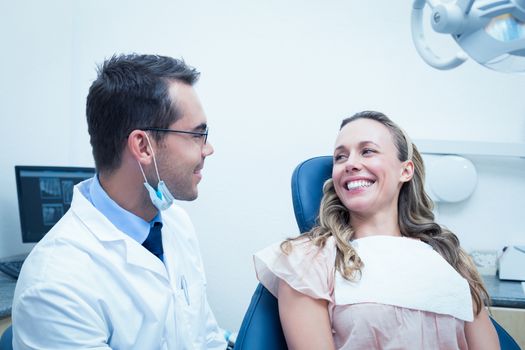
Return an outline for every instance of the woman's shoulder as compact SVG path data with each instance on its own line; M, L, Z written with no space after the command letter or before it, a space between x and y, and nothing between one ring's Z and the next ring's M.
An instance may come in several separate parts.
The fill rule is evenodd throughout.
M260 251L254 255L254 260L255 268L259 281L275 295L277 296L277 279L284 280L293 288L303 293L315 298L320 298L329 299L333 285L335 270L335 259L336 253L335 242L333 238L327 238L323 244L319 244L311 238L306 236L301 238L276 243Z
M308 255L308 256L321 254L326 255L336 250L336 246L335 239L331 236L327 238L323 241L314 239L310 236L303 235L293 238L289 238L283 241L277 241L256 252L255 255L259 255L264 252L272 251L281 253L285 255Z
M296 239L288 240L280 243L279 246L283 253L284 254L293 257L301 258L318 259L316 260L322 259L335 260L336 250L336 245L335 238L331 236L323 240L317 240L309 236L301 237Z

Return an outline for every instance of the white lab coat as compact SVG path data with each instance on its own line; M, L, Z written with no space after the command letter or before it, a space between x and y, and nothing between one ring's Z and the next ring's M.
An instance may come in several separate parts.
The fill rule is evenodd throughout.
M206 282L198 244L193 227L187 215L181 208L173 206L162 213L163 223L162 235L164 251L164 264L137 242L119 230L84 197L79 186L89 186L90 179L75 187L71 208L44 238L35 247L24 263L16 288L12 310L13 330L13 344L15 349L132 349L143 350L166 349L226 349L226 344L223 335L208 304L206 294Z

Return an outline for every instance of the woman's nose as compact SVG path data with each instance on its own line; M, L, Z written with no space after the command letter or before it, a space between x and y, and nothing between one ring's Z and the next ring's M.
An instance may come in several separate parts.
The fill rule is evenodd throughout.
M345 163L345 172L349 173L351 172L355 172L361 170L362 166L362 165L359 159L355 156L349 156L346 162Z

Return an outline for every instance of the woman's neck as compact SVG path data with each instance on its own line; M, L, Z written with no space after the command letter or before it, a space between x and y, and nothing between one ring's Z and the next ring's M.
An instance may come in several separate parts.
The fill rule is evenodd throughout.
M350 222L354 232L353 239L379 235L397 236L401 236L398 220L397 213L393 216L392 213L376 213L370 216L361 216L361 215L352 213L350 217Z

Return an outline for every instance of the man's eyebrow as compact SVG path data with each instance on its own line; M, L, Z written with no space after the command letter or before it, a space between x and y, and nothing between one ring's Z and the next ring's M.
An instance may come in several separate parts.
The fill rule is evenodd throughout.
M205 131L208 127L206 123L201 123L201 124L197 126L192 129L194 131Z

